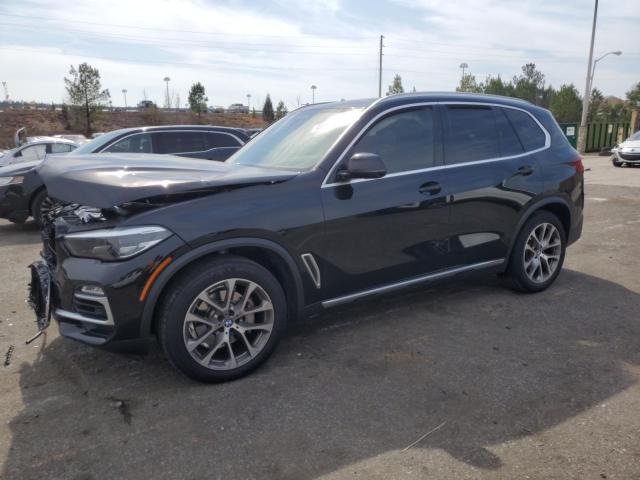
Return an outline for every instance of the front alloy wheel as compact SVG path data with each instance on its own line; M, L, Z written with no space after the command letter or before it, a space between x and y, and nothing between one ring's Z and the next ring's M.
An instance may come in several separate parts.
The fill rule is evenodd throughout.
M163 294L157 317L157 332L158 338L169 360L178 370L195 379L207 382L217 382L235 379L247 374L256 368L270 356L286 328L287 312L285 296L279 281L262 266L246 258L231 256L221 256L189 267L177 275Z
M263 350L272 332L274 324L274 309L270 297L260 285L248 279L232 278L218 282L203 290L194 300L189 308L184 320L183 337L185 347L195 361L207 368L215 370L230 370L246 364Z

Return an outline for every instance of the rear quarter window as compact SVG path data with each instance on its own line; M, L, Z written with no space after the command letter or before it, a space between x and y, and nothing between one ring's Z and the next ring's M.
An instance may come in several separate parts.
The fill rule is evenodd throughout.
M546 138L544 133L540 127L531 116L531 115L523 111L510 108L503 108L503 110L517 134L526 152L539 149L545 147Z
M241 144L233 136L223 133L206 133L205 138L206 148L207 150L215 148L232 147L239 147Z

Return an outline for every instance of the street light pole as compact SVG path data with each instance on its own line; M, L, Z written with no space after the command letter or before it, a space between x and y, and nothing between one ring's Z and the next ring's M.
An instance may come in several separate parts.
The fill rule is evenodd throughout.
M589 104L591 93L591 81L593 54L597 18L598 0L595 0L592 29L590 44L588 63L585 88L583 98L583 102L581 120L578 135L578 149L579 153L584 154L586 145L587 121Z
M248 105L249 113L251 109L250 108L250 100L252 95L250 94L245 95L247 96L248 101Z
M165 78L164 76L164 81L166 84L166 95L165 104L167 109L171 108L170 107L169 87L170 78L167 75Z
M127 93L127 89L122 89L122 92L124 97L125 111L127 108L127 99L126 95Z
M312 94L312 104L315 104L315 91L317 88L316 84L311 86Z
M609 55L613 55L620 56L622 53L622 51L612 51L604 54L594 60L590 80L590 85L593 89L593 81L597 64L597 62L598 62L603 59Z
M468 65L465 61L458 66L462 69L462 79L464 79L465 75L465 71L468 67Z

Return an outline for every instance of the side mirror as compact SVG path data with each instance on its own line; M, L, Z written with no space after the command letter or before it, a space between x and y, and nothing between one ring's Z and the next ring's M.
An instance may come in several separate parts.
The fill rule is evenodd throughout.
M354 154L347 162L346 167L338 171L336 177L338 181L347 181L351 179L363 178L364 179L373 179L383 177L387 172L385 164L377 154L363 152Z

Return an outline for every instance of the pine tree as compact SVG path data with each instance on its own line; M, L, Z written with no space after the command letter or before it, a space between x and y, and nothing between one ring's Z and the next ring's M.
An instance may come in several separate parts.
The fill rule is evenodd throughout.
M195 113L199 116L204 112L206 112L208 99L205 95L205 88L200 82L196 82L198 83L193 84L190 90L188 97L188 101L191 111Z
M91 136L92 130L92 125L96 115L108 101L110 97L108 89L102 89L99 71L86 63L81 63L77 69L71 66L69 72L71 78L64 77L67 92L71 105L75 106L80 114L84 121L86 134Z
M279 119L285 116L288 112L288 111L283 101L281 100L278 104L276 109L275 118Z
M397 94L404 93L404 88L403 88L401 76L397 73L394 77L393 82L388 88L387 96Z
M262 116L264 121L270 123L274 121L275 117L274 111L271 99L269 94L267 94L264 104L262 112Z

